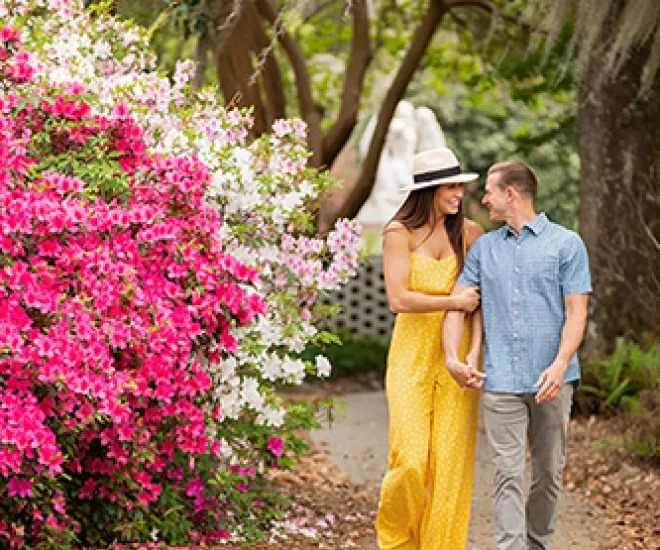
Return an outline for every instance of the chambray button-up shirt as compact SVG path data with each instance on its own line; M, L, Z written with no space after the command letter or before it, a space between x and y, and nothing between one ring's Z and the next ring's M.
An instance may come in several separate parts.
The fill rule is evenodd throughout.
M565 316L564 296L592 292L587 253L582 239L574 232L553 223L542 213L522 228L519 237L508 225L484 235L477 239L470 249L457 284L480 287L481 293L485 336L484 371L487 375L483 388L488 391L506 393L534 393L539 390L533 387L541 373L554 361L559 348ZM576 353L571 359L564 378L565 383L577 381L581 377Z

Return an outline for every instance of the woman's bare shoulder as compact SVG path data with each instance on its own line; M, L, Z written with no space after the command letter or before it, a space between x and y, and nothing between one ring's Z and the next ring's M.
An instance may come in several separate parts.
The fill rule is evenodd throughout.
M467 245L471 246L474 242L478 238L484 234L484 230L481 225L474 221L466 218L465 220L465 224L467 236Z
M383 230L384 232L397 231L397 232L401 231L408 232L408 230L404 224L401 221L397 220L391 220L385 225Z
M404 224L397 220L392 220L386 224L383 230L383 248L384 252L389 251L396 251L399 253L406 249L410 249L410 244L411 234Z

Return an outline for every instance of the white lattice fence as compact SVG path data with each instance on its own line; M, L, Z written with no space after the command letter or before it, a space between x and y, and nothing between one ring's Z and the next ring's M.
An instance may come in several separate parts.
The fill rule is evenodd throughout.
M339 304L343 311L326 322L326 328L332 332L345 331L355 335L377 337L389 339L394 322L395 316L389 309L385 289L383 271L382 256L371 256L367 264L362 266L357 276L340 290L332 294L328 300L329 303Z

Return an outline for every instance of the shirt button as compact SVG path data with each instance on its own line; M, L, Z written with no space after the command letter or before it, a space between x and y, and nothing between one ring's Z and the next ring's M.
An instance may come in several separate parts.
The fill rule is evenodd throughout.
M516 317L518 314L518 310L514 310L513 313Z
M514 270L516 273L520 271L519 267L515 267Z
M514 288L514 292L517 294L519 291L520 290L516 288L515 290Z
M514 358L513 356L513 361L516 362L518 362L519 359L516 355Z
M513 333L513 338L515 338L513 339L518 338L518 333Z
M519 244L515 246L517 247L515 248L520 249L521 247L521 245Z

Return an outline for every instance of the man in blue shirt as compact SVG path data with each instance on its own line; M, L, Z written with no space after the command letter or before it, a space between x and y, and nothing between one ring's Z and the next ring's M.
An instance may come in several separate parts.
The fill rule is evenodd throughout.
M556 512L565 460L566 437L573 392L580 375L576 352L582 339L586 323L588 294L591 290L587 253L581 238L575 233L549 221L545 214L536 214L533 203L538 183L530 168L519 162L497 163L489 169L483 204L488 207L491 221L504 221L506 225L479 238L470 249L453 292L472 287L480 288L485 338L483 374L479 372L475 357L470 364L463 364L457 357L463 329L464 312L447 311L443 332L447 368L457 383L467 389L483 387L483 404L487 433L496 468L494 498L495 534L498 550L547 550L555 528ZM525 446L527 438L531 454L532 482L526 504L524 494Z

